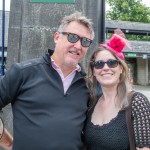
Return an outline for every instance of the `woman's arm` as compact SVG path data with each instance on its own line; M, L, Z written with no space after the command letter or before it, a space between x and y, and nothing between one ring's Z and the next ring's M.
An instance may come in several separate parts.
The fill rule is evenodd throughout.
M150 150L150 103L148 99L141 93L140 92L136 92L134 95L132 102L132 112L133 126L135 138L136 148L138 150Z

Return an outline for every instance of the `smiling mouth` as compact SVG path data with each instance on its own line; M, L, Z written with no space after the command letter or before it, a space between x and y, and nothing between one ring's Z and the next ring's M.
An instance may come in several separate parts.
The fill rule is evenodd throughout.
M110 73L108 74L103 74L100 76L112 76L114 74Z
M74 55L81 55L76 51L70 51L68 52Z

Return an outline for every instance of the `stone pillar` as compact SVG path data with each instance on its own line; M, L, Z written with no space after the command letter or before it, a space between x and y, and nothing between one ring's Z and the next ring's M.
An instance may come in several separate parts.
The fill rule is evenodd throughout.
M148 59L138 58L137 59L137 78L138 84L143 85L147 85L148 83Z
M97 2L95 2L88 0L76 0L75 3L71 4L61 3L62 4L56 3L33 3L29 1L31 0L11 0L10 15L9 33L8 40L8 48L7 67L10 67L11 63L23 61L28 59L38 57L42 55L48 48L54 48L53 37L54 32L56 31L58 26L59 22L63 16L68 15L74 12L75 11L80 11L84 14L91 18L94 23L94 28L97 28L97 14L96 16L97 10ZM94 48L96 43L94 42L90 48L90 49ZM96 33L97 34L98 30Z

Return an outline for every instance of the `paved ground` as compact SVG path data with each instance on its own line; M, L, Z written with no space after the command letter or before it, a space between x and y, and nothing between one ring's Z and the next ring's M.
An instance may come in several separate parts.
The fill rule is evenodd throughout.
M149 99L150 102L150 85L147 86L135 85L134 84L133 89L142 93Z

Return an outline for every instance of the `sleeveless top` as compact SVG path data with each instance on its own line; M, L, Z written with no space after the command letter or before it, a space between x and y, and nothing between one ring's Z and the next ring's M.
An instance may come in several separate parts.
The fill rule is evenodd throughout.
M92 111L93 113L94 108L89 111L87 121L86 123L84 132L85 136L85 141L89 150L130 150L129 143L128 134L125 116L125 110L123 110L119 111L119 112L115 118L114 118L107 124L101 125L103 126L98 125L94 125L91 121ZM142 94L138 92L137 92L133 95L132 108L132 113L133 125L134 133L135 137L136 147L143 148L141 147L146 147L150 148L150 103L146 97Z

